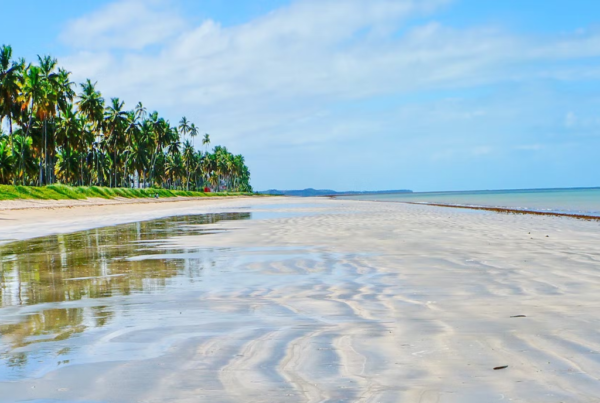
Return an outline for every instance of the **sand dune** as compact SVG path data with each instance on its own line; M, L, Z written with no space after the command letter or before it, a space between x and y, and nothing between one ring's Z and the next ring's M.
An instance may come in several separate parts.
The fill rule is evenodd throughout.
M139 295L128 299L127 328L117 326L77 340L83 350L79 362L16 381L0 383L0 401L48 398L68 401L153 402L498 402L597 402L600 395L600 323L598 291L600 287L600 224L570 219L476 212L429 206L315 199L284 199L272 208L266 200L237 200L213 206L186 206L180 211L251 208L258 220L221 222L213 227L228 230L209 235L183 236L165 241L160 247L185 251L175 258L187 259L217 256L215 266L204 269L202 284L178 288L165 295ZM103 304L123 304L124 301L94 300ZM117 222L119 218L106 214L106 222ZM147 218L159 213L137 212Z

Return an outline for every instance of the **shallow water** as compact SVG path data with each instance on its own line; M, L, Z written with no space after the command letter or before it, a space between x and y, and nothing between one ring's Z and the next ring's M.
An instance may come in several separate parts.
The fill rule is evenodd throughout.
M495 214L465 214L465 210L434 208L396 203L356 203L315 199L311 205L238 207L245 213L174 217L11 243L0 248L2 267L0 321L0 402L218 403L259 402L420 402L473 403L499 401L529 402L596 401L600 388L595 375L600 373L597 303L598 275L598 227L596 222ZM508 365L502 372L492 368Z
M53 368L71 363L74 357L85 360L85 354L77 350L78 342L74 339L85 334L99 332L102 328L123 326L136 322L136 318L128 318L131 312L139 312L134 305L147 303L143 297L167 293L179 288L192 286L201 280L205 270L215 265L215 257L208 251L174 249L164 242L175 237L213 233L219 229L207 229L205 224L213 224L223 220L246 220L252 217L251 212L168 217L150 221L119 225L10 243L0 246L0 381L40 375ZM117 349L104 357L108 359L120 353Z
M450 192L424 192L369 195L344 196L339 198L353 200L367 200L399 202L428 203L450 204L464 206L496 207L536 211L600 216L600 188L581 188L577 189L545 189L478 191Z

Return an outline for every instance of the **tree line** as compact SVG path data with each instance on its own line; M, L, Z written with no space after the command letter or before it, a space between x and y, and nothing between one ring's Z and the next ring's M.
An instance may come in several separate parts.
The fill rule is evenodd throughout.
M242 155L234 155L222 146L216 146L209 152L210 136L205 133L201 139L204 151L195 149L195 139L199 133L199 128L184 117L175 126L156 112L149 113L141 102L129 111L118 97L105 100L90 78L78 86L70 80L70 73L57 65L57 60L49 56L38 57L38 64L28 63L23 59L14 60L11 46L3 45L0 49L0 184L13 184L39 186L56 183L79 186L140 187L160 186L170 189L199 190L203 189L251 192L250 173Z

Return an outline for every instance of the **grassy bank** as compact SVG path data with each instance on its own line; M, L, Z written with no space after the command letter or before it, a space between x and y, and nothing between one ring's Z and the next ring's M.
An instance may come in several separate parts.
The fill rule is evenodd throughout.
M74 187L62 185L52 185L40 187L20 186L0 185L0 200L34 199L49 200L53 200L97 198L111 199L116 197L131 198L151 198L158 194L160 198L169 197L203 197L228 196L251 195L251 193L238 193L234 192L216 193L209 193L189 191L158 189L154 188L148 189L113 188L99 187Z

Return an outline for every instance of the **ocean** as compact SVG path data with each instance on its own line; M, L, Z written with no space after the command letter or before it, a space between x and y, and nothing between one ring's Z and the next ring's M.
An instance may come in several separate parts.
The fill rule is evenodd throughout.
M343 196L339 199L367 200L397 202L407 202L429 204L446 204L459 206L504 208L531 211L600 216L600 188L561 188L557 189L494 190L474 191L432 192L399 193L389 194Z

